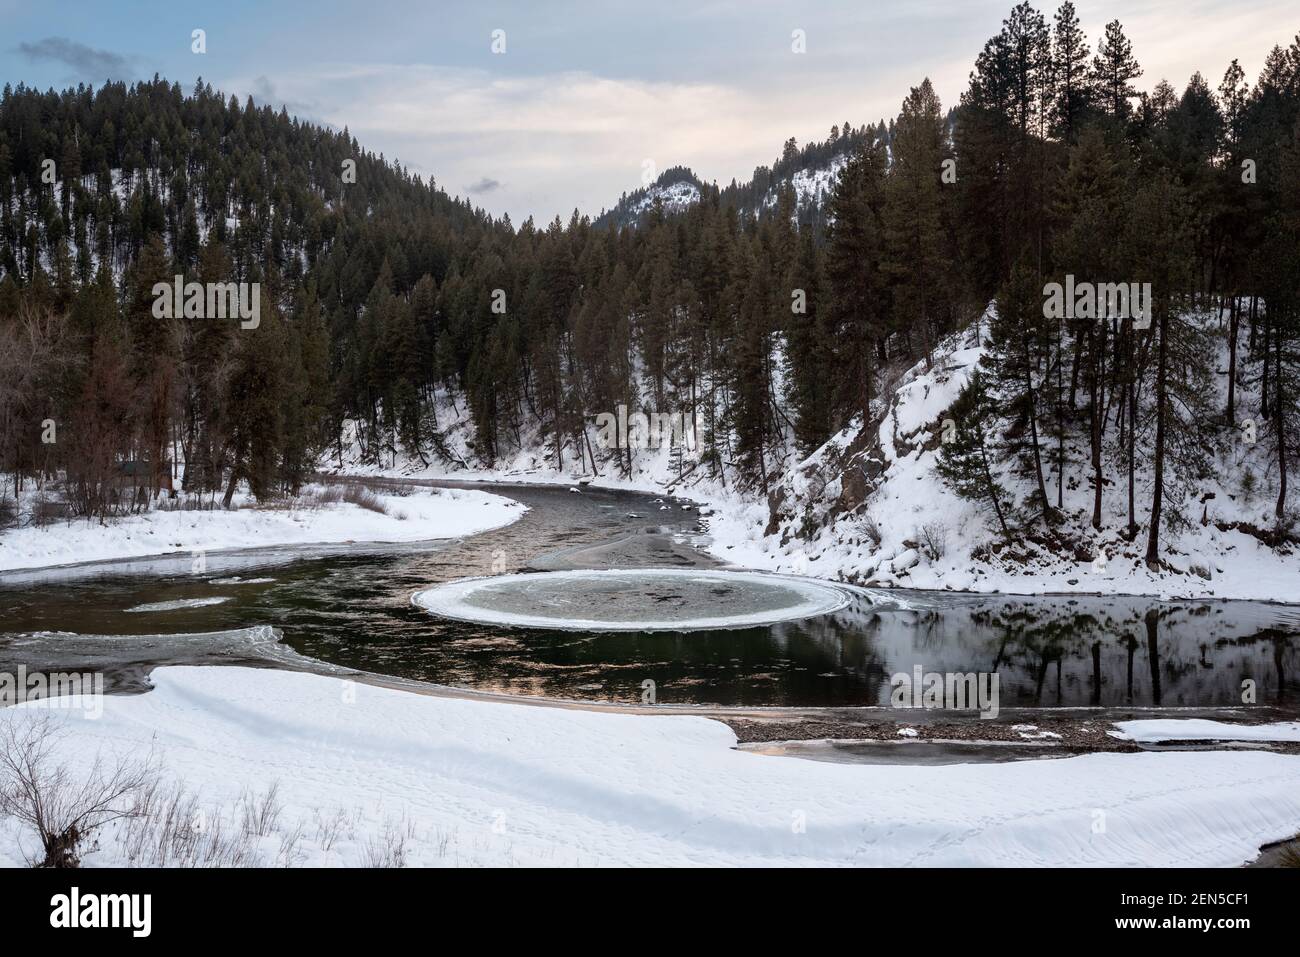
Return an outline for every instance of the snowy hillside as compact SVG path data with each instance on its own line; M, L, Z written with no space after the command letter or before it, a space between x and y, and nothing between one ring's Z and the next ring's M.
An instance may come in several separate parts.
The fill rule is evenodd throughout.
M673 167L663 172L651 183L622 196L613 208L602 212L596 220L597 225L616 227L634 226L659 203L666 214L680 213L699 202L704 185L688 167Z
M653 185L637 200L630 207L630 214L635 218L651 210L657 202L661 204L666 213L675 213L683 211L688 207L699 201L700 195L699 187L691 180L682 180L666 185Z
M788 185L794 190L796 199L794 218L797 222L812 210L820 211L827 205L837 182L841 171L848 161L847 155L841 154L834 157L825 165L811 168L800 168L789 177L782 180L778 186L769 189L762 202L763 209L768 212L776 207L781 189Z
M864 437L857 426L844 430L790 473L767 501L721 511L710 520L716 550L730 560L750 566L876 585L1010 593L1085 592L1297 601L1300 597L1300 552L1287 540L1267 545L1277 493L1277 471L1266 443L1210 446L1214 459L1208 476L1175 475L1171 484L1182 501L1172 504L1174 522L1163 531L1162 567L1153 572L1143 561L1145 536L1125 537L1127 499L1118 486L1104 488L1102 529L1091 528L1092 486L1084 472L1088 445L1068 442L1060 524L1048 529L1028 521L1011 544L1000 543L993 520L976 504L957 495L936 471L944 417L986 352L971 328L942 344L930 370L921 361L903 376L875 433ZM1032 486L1004 460L994 464L998 478L1020 505L1031 499ZM1151 499L1152 475L1145 469L1136 474L1137 519L1141 524ZM1055 496L1055 469L1045 477Z
M847 161L852 141L845 140L841 151L825 158L822 148L808 154L803 164L775 173L764 166L757 169L752 180L743 184L735 184L720 192L723 204L735 206L742 219L751 219L771 214L775 211L781 192L788 187L795 192L794 220L806 222L819 221ZM624 195L613 209L603 212L597 221L599 225L635 226L658 202L667 214L680 213L701 200L703 184L688 168L678 167L664 173L652 185Z

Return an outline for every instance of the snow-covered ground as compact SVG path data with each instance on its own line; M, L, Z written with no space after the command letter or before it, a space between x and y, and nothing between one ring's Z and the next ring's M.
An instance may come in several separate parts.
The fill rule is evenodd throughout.
M259 805L274 784L275 819L256 830L248 862L345 865L400 861L410 865L1058 865L1117 866L1239 865L1265 844L1292 837L1300 824L1300 758L1260 752L1098 754L1054 760L936 767L841 765L740 752L727 726L702 717L625 715L425 696L308 674L232 667L171 667L155 670L150 694L107 698L100 720L35 702L0 711L0 722L28 722L45 713L70 731L58 743L56 757L78 776L96 755L153 753L165 774L185 783L209 835L217 822L228 838L240 830L240 806ZM125 824L102 831L84 862L91 867L130 863L129 848L142 846ZM0 862L21 865L34 840L10 821L0 824Z
M1143 743L1190 741L1292 742L1300 742L1300 722L1281 722L1257 725L1232 724L1205 719L1147 719L1119 723L1111 734L1117 738Z
M100 560L260 546L358 542L405 542L470 535L514 522L527 509L504 497L475 490L414 488L376 491L375 496L383 513L346 501L319 500L320 488L308 486L298 501L260 508L246 496L237 496L231 510L168 509L166 505L104 524L82 520L58 521L43 527L28 526L0 531L0 571Z

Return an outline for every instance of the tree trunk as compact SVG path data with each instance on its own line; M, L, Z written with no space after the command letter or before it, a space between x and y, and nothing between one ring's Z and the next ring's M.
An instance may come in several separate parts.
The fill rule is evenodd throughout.
M1048 520L1050 515L1050 506L1045 488L1036 418L1036 396L1032 381L1032 368L1027 337L1023 340L1024 344L1023 354L1027 400L1029 405L1029 421L1038 495L1044 520Z
M238 483L238 471L232 468L228 485L223 497L223 508L229 509Z
M987 450L981 441L980 448L981 460L989 496L1005 540L1010 541L1011 536L1004 517L988 461Z
M1092 372L1090 385L1091 389L1091 459L1094 471L1094 502L1092 520L1092 526L1098 531L1101 527L1102 491L1101 446L1101 422L1103 414L1101 407L1102 390L1100 365L1102 344L1098 343L1095 331L1090 336L1090 345Z
M1127 465L1128 491L1128 535L1130 542L1136 537L1138 529L1135 514L1135 438L1137 417L1136 412L1137 395L1136 390L1135 342L1136 334L1130 325L1128 340L1127 398L1128 414L1128 461Z
M1275 398L1276 432L1278 439L1278 457L1280 477L1280 489L1274 515L1280 520L1285 512L1287 489L1287 451L1285 439L1286 427L1284 411L1282 362L1284 338L1283 333L1284 322L1275 323L1277 330L1277 367L1274 381L1276 391Z
M1157 368L1156 401L1157 406L1154 469L1154 484L1148 544L1145 558L1149 567L1156 568L1159 564L1159 532L1163 494L1166 397L1168 310L1162 307L1159 325L1159 337Z
M1229 353L1228 376L1229 376L1226 413L1227 423L1230 428L1235 427L1235 397L1237 354L1237 347L1240 313L1238 297L1234 294L1231 301L1230 310L1228 343Z

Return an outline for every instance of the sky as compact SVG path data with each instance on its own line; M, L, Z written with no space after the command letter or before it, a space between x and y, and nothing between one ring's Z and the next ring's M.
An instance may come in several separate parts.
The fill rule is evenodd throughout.
M530 215L540 222L578 210L593 216L642 184L643 174L682 164L721 184L749 178L755 166L772 164L786 139L823 140L834 123L859 125L895 115L909 88L929 76L946 107L957 102L978 52L1013 6L1012 0L747 0L632 2L621 0L546 0L451 2L401 0L201 3L130 0L0 0L0 81L45 89L162 76L189 91L199 76L227 94L280 106L305 119L350 131L364 148L401 161L411 171L517 225ZM1271 46L1290 44L1300 26L1295 0L1076 0L1081 23L1094 47L1106 21L1120 18L1145 72L1138 85L1147 90L1165 77L1178 89L1199 69L1215 88L1234 56L1254 80ZM206 52L194 53L193 31L204 30ZM795 30L802 31L804 52L795 52ZM1038 5L1050 19L1055 5Z

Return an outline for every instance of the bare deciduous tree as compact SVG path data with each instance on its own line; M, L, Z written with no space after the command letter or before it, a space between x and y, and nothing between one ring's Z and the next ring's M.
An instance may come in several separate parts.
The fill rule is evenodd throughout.
M83 842L106 823L139 814L141 798L150 792L158 775L152 753L140 761L121 757L106 763L99 755L83 773L59 762L54 753L65 731L48 714L0 721L0 814L11 816L36 831L41 843L41 856L30 858L33 866L59 868L79 866Z

